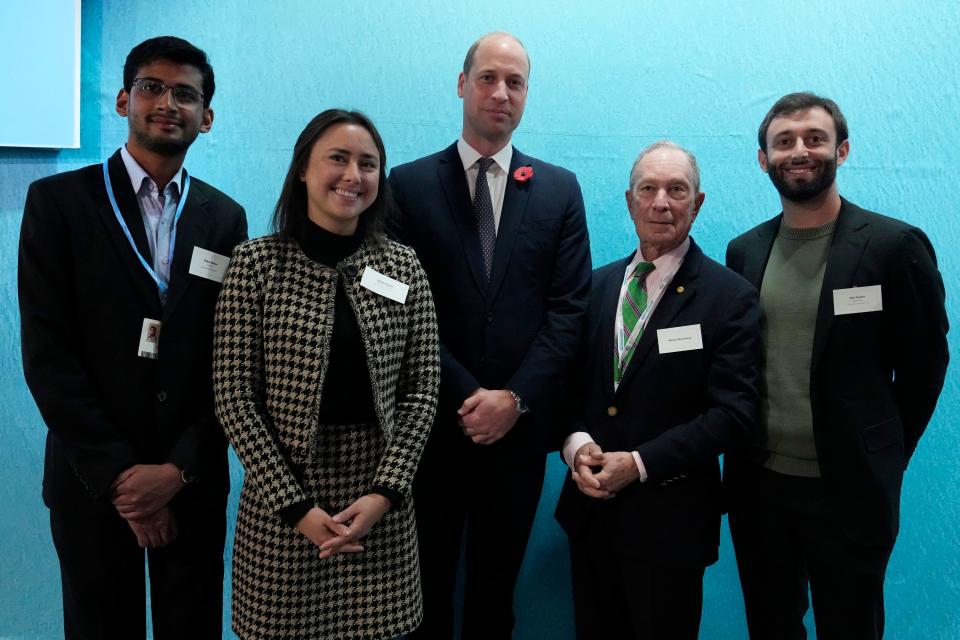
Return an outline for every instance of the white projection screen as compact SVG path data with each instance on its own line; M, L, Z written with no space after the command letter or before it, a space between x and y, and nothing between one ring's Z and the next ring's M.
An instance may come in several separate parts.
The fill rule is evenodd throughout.
M0 147L80 148L80 34L81 0L0 0L0 116Z

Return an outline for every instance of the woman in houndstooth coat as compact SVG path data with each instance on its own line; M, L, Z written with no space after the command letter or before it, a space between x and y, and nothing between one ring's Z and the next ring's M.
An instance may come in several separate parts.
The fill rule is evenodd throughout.
M434 416L439 383L438 331L428 283L413 250L385 239L379 228L391 205L382 140L371 122L360 113L329 109L315 117L301 133L274 216L274 234L245 243L236 249L218 303L215 327L214 383L217 414L245 469L233 553L232 629L243 639L388 639L415 629L422 617L417 541L411 494L412 479Z

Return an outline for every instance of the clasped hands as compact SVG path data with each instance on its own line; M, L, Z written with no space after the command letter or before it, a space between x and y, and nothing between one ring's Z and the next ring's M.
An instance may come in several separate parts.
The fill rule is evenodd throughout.
M359 541L368 534L371 528L381 519L391 506L390 500L383 495L372 493L360 497L344 510L332 516L319 507L313 507L296 525L297 529L319 547L321 560L340 553L357 553L364 550Z
M121 472L110 486L112 502L121 517L125 519L136 537L140 548L156 548L166 546L174 541L178 532L176 517L168 505L170 501L183 486L180 470L172 462L159 465L137 464Z
M464 432L475 444L489 445L504 437L513 427L520 415L516 407L516 401L507 390L490 390L480 387L466 399L458 410L458 423Z
M590 442L581 446L575 453L572 477L581 492L590 497L602 499L608 499L614 497L616 493L628 485L639 477L639 470L631 452L610 452L604 453L598 443Z

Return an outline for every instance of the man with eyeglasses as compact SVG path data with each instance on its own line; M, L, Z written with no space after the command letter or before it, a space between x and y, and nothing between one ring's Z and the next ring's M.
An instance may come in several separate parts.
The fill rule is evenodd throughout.
M144 548L148 562L154 638L221 638L225 504L229 485L225 442L213 411L211 376L213 313L231 250L247 236L245 212L234 200L188 174L182 163L197 134L211 130L214 75L204 52L180 38L159 36L139 44L128 55L115 108L129 123L128 142L104 163L42 179L29 187L20 237L19 287L24 375L48 429L43 490L61 568L65 638L131 639L145 637Z

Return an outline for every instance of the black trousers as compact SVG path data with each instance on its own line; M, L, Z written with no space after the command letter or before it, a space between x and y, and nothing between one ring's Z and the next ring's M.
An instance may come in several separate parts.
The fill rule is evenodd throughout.
M133 640L146 637L144 550L138 547L135 535L109 502L103 499L50 507L51 532L60 561L64 615L64 635L67 640ZM176 540L167 547L147 550L154 638L158 640L177 639L220 640L222 633L223 550L225 531L226 495L204 496L202 489L187 486L170 502L180 529Z
M892 546L870 546L850 540L836 523L827 504L823 480L788 476L770 471L755 465L745 464L731 481L729 522L744 596L749 633L753 640L801 640L807 637L802 620L809 606L807 594L809 585L818 640L882 639L884 626L883 581Z
M704 568L667 566L652 562L641 553L642 549L630 548L629 532L613 532L603 521L594 521L575 537L570 539L570 552L576 634L577 640L608 640L612 638L643 640L697 640L701 618Z
M407 637L413 640L451 640L454 636L454 611L453 598L461 549L465 549L465 582L462 636L464 640L510 640L514 626L513 595L539 500L545 472L545 454L526 453L516 430L526 425L518 425L505 438L491 445L474 445L465 438L431 437L415 479L414 496L417 516L424 603L424 620L420 627ZM451 428L441 423L434 429Z

